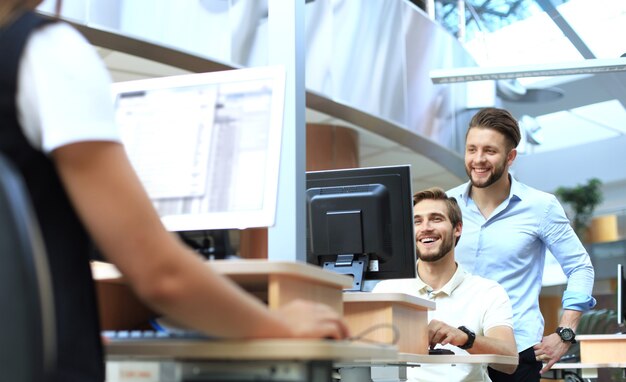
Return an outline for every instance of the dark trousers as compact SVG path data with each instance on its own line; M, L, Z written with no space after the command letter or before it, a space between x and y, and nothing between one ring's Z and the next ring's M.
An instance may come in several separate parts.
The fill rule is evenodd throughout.
M489 367L488 371L490 379L494 382L540 382L540 375L539 373L542 367L542 363L536 360L533 347L531 347L519 353L519 364L514 374L510 375L495 370Z

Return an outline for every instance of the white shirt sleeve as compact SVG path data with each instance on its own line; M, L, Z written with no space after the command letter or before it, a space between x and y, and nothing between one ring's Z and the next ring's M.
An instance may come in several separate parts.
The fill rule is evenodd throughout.
M47 153L67 144L84 141L120 141L118 129L116 125L113 104L110 89L110 77L104 65L94 49L76 30L64 23L53 23L33 32L27 43L19 65L17 100L18 117L26 137L33 146Z
M504 326L513 327L512 318L512 306L506 291L498 284L490 280L485 280L484 291L484 297L483 302L484 306L483 329L485 333L490 329L497 326Z

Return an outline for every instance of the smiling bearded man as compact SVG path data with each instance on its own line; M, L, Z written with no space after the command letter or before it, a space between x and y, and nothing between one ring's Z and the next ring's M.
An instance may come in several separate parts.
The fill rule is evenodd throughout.
M497 354L517 357L512 325L512 309L508 296L502 287L495 282L467 273L455 262L455 246L462 233L462 215L456 200L447 196L442 189L432 188L414 194L414 219L416 250L418 254L416 279L383 280L374 287L374 292L406 293L436 302L436 310L428 312L428 339L430 348L443 348L458 354ZM407 373L409 381L490 381L485 364L459 364L455 365L425 364L417 368L408 368ZM513 373L517 365L490 365L504 373Z
M486 108L477 112L470 121L465 144L465 166L469 181L447 192L449 196L456 198L462 211L464 234L456 249L458 262L471 273L496 281L504 287L512 302L515 334L520 360L518 369L513 376L490 371L490 377L495 382L539 382L540 374L551 368L575 341L573 336L581 314L596 305L591 295L594 278L594 271L588 254L573 230L560 204L555 196L528 186L515 179L509 171L517 155L516 148L522 138L518 123L508 111L496 108ZM546 253L550 250L568 277L568 284L562 299L563 313L556 331L544 337L544 322L538 302Z

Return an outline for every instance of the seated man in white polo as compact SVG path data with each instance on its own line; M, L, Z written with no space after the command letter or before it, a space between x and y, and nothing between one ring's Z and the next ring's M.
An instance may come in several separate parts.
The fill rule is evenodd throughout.
M374 287L374 292L400 292L424 298L436 302L436 309L428 313L429 348L446 348L457 354L497 354L518 357L512 326L512 308L506 291L496 282L466 273L455 261L454 248L461 235L462 227L461 211L455 199L447 196L443 189L432 188L415 194L413 199L415 235L418 259L416 279L383 280ZM425 364L407 369L409 381L490 381L486 364L458 364L454 365L444 364ZM510 374L515 371L516 365L488 365L497 370Z

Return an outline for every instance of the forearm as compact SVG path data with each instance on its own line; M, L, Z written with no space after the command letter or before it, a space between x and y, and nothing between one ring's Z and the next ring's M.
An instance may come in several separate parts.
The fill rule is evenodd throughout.
M471 354L494 354L510 356L518 356L517 350L515 346L515 342L508 341L484 336L477 336L473 346L466 351Z
M291 337L290 330L285 323L268 310L260 301L245 292L233 283L211 270L209 266L196 256L180 256L175 263L163 268L163 272L150 272L152 280L150 287L136 288L138 295L150 306L168 316L175 319L178 323L219 337L234 338Z
M97 142L76 144L63 147L54 152L54 158L67 191L81 219L105 257L119 268L138 295L150 306L183 324L205 332L227 337L255 337L268 335L289 336L284 323L264 308L263 304L208 268L196 255L165 230L123 152L122 146L114 143ZM272 327L273 333L267 333L261 328Z
M567 327L573 329L575 332L583 312L565 309L563 312L559 321L559 327Z
M516 357L518 356L516 345L512 329L508 327L495 327L487 332L485 336L477 336L473 347L467 350L471 354L493 354ZM503 373L512 374L516 369L518 365L500 364L489 364L489 366Z
M484 336L476 336L473 345L467 351L471 354L495 354L509 356L517 356L516 346L513 331L511 327L503 325L499 325L489 329ZM429 322L428 328L429 332L429 344L431 347L437 344L445 345L450 344L459 347L463 347L468 343L469 337L467 333L455 327L449 325L439 320L434 319ZM493 367L503 372L510 374L514 372L517 366L513 365L506 365L494 364Z

